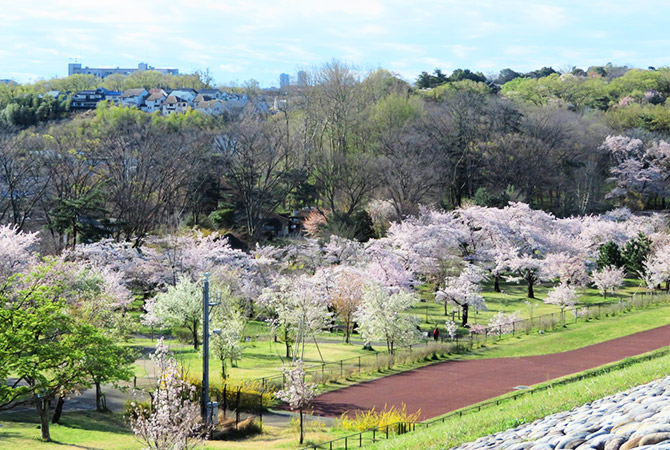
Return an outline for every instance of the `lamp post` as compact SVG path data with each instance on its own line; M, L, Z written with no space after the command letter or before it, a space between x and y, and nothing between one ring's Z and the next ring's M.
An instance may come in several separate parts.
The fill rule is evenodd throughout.
M209 329L210 322L209 315L211 308L219 304L215 302L210 302L210 286L209 279L210 273L204 273L203 296L203 374L201 398L201 416L205 425L211 425L216 422L216 413L218 404L215 402L210 402L209 395L209 338L210 334Z

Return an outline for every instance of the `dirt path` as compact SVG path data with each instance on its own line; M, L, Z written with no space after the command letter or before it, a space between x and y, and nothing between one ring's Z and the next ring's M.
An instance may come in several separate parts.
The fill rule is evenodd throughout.
M318 396L313 402L314 414L332 417L336 417L347 411L385 408L385 404L399 407L405 402L408 412L422 411L422 421L511 391L519 385L528 386L602 365L670 345L670 325L665 326L566 352L541 356L444 362L375 380Z

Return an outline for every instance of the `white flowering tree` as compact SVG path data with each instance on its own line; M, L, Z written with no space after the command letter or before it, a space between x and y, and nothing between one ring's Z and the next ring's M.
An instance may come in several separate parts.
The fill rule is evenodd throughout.
M599 270L593 272L591 278L592 282L598 289L605 299L608 293L614 293L617 288L623 286L625 277L624 267L606 266Z
M455 322L450 320L445 322L445 326L447 333L452 341L456 336L457 330L457 326Z
M296 361L295 367L289 368L282 368L286 381L285 388L276 393L276 397L288 403L291 409L299 409L300 433L299 443L303 445L304 437L304 422L303 418L304 409L309 406L316 393L317 388L316 384L306 383L305 373L302 358Z
M564 313L565 309L574 307L577 295L575 287L568 284L562 283L550 290L543 303L554 305L560 307L561 319L564 323Z
M219 303L211 310L211 328L217 330L210 338L210 347L214 355L219 359L222 379L226 380L226 365L228 360L231 367L235 366L237 360L241 358L243 349L242 336L245 324L245 319L237 300L233 295L229 287L225 287L215 296L215 300Z
M651 289L665 282L665 288L666 292L670 286L670 243L666 243L655 250L653 254L648 256L644 262L645 272L645 281L648 287Z
M492 317L488 324L488 328L494 333L500 335L505 334L509 334L513 332L515 327L515 323L521 321L521 316L519 310L509 314L506 314L501 311Z
M400 314L418 301L416 294L402 291L391 294L380 285L372 283L366 286L361 304L353 316L358 325L358 330L367 345L376 340L386 341L387 348L390 353L394 353L396 346L413 342L420 338L420 333L417 328L420 319L410 314Z
M20 231L18 227L3 224L0 228L0 276L5 277L22 271L38 260L32 248L38 243L38 233L28 233Z
M446 277L443 288L438 290L435 294L436 301L445 303L445 314L446 312L446 303L452 303L460 307L462 311L462 326L466 325L468 321L468 317L470 308L474 308L478 310L487 310L484 298L481 294L481 290L480 283L486 279L486 275L485 271L477 266L468 264L457 277Z
M323 278L317 276L311 277L304 274L297 276L282 276L277 279L273 287L264 289L258 303L265 308L270 315L269 323L273 331L281 333L286 347L286 358L291 357L290 347L295 340L297 335L305 336L312 335L328 326L333 314L328 310L329 296L325 290Z
M199 344L199 335L203 312L202 295L202 288L200 282L193 282L190 278L182 276L175 286L168 286L167 292L162 292L146 302L145 307L146 313L142 317L142 321L146 326L186 327L192 335L192 344L197 351Z
M201 420L199 403L192 400L195 393L195 388L182 378L176 361L171 355L162 339L158 342L155 353L151 357L156 369L157 384L151 396L151 404L148 411L138 405L134 405L134 413L130 418L130 427L145 449L164 450L186 450L195 448L201 445L208 434Z

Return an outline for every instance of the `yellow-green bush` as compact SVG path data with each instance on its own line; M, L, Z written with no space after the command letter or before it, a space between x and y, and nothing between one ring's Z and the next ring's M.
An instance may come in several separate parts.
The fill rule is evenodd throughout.
M399 422L414 423L418 421L421 410L411 414L407 412L404 402L401 408L396 408L394 405L389 408L385 405L382 411L377 411L373 408L367 411L357 411L353 417L346 411L340 418L338 424L338 428L350 431L363 431L377 428L382 429L388 425Z

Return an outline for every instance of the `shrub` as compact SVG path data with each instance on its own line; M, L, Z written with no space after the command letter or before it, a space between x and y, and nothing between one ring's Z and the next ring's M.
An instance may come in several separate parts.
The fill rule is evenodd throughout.
M392 405L389 409L386 404L382 411L377 411L373 408L367 411L356 411L353 417L346 411L340 418L337 425L338 428L349 431L363 431L377 428L380 429L397 422L413 423L417 422L420 416L421 410L411 414L407 412L404 402L400 409Z

